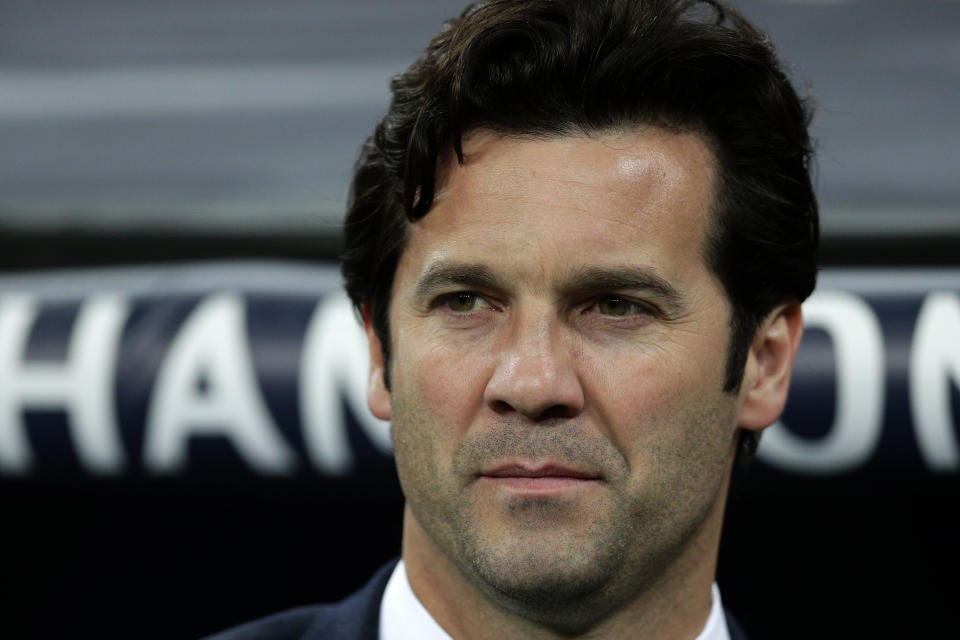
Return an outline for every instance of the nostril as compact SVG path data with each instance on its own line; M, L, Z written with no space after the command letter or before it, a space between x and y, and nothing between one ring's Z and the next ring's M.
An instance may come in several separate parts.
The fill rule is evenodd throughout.
M569 419L577 416L578 410L574 407L562 404L557 404L551 405L542 410L536 411L523 410L514 406L508 402L503 400L497 400L490 403L490 408L496 413L500 415L506 415L512 413L522 413L532 420L536 422L546 421L554 419Z
M548 408L535 417L536 421L544 421L552 419L569 419L575 417L577 410L572 407L565 405L557 404Z
M510 413L514 411L514 409L508 402L501 400L496 400L490 404L491 409L496 413L502 415Z

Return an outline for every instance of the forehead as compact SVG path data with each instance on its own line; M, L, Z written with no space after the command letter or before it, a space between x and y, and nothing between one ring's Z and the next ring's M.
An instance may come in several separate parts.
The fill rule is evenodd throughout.
M651 127L589 135L542 138L506 136L487 131L475 132L464 140L464 163L448 157L440 168L436 198L429 214L411 226L410 240L400 265L422 269L439 260L462 259L492 263L502 268L536 265L553 273L604 262L642 264L660 269L668 276L702 264L702 248L712 216L715 186L714 157L704 139L695 133L681 133Z

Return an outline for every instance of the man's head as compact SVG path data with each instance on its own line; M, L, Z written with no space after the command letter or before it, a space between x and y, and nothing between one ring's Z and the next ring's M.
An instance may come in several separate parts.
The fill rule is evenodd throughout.
M491 599L524 617L572 630L585 628L639 592L676 576L712 568L691 566L717 539L730 465L741 433L754 434L778 417L800 328L798 305L814 287L817 216L808 170L807 112L781 71L766 39L735 13L709 2L510 0L478 4L434 38L426 55L393 82L394 101L358 161L347 222L344 270L349 294L363 312L372 344L371 408L394 423L397 464L409 507L406 536L428 546Z
M734 310L724 386L731 392L738 388L748 346L759 323L776 303L787 298L802 302L815 286L818 231L817 204L810 180L811 144L807 131L810 115L781 69L769 40L732 9L712 2L661 0L566 0L497 0L473 5L434 38L425 56L392 81L393 99L390 110L367 141L356 167L347 220L343 269L348 293L356 305L369 304L378 335L390 359L388 315L394 272L406 242L409 223L426 215L432 204L441 162L451 148L460 156L462 136L477 128L525 136L552 137L644 125L700 133L717 157L719 175L712 224L703 255L723 284ZM747 434L745 450L755 446L755 437Z

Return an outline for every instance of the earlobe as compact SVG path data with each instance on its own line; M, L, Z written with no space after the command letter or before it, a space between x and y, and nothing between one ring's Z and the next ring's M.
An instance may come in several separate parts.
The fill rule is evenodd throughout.
M361 309L364 327L368 342L370 365L368 383L368 405L373 415L382 420L391 420L391 404L389 391L386 387L384 374L385 360L381 342L373 327L371 306L365 303Z
M780 305L769 314L758 330L748 353L741 395L739 426L745 429L757 431L767 427L778 419L786 403L792 368L802 334L802 314L800 304L795 302Z

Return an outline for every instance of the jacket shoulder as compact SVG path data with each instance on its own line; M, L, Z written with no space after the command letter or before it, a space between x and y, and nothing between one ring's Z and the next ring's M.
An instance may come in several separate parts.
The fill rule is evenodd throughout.
M396 564L396 560L381 568L363 588L336 604L304 606L271 615L210 636L204 640L374 640L378 638L380 602L388 580Z
M728 610L724 610L725 617L730 638L730 640L748 640L747 636L743 630L736 617L731 614Z
M300 640L307 628L311 626L318 616L324 617L329 606L315 605L295 608L252 621L205 638L204 640Z

